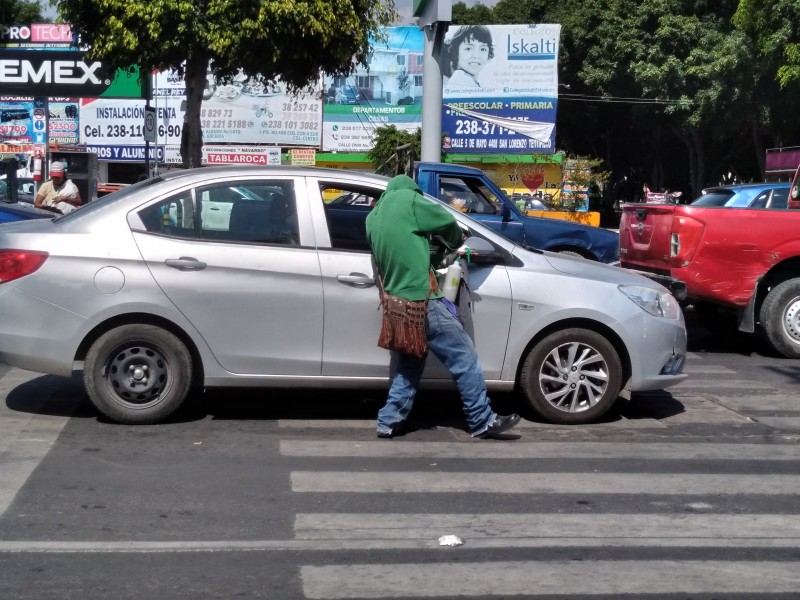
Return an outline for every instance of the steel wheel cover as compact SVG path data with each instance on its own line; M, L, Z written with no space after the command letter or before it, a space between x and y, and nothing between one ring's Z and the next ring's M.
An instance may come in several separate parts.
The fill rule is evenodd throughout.
M551 406L562 411L572 413L585 411L599 403L607 393L609 382L609 368L604 356L591 346L584 343L572 342L560 345L548 353L539 370L538 376L540 388L545 398Z
M792 342L800 344L800 297L794 297L787 305L786 309L783 314L782 325L787 336Z
M163 353L155 347L143 344L121 346L109 359L105 369L105 378L108 388L113 394L115 401L126 408L137 409L149 408L159 403L169 383L169 364Z

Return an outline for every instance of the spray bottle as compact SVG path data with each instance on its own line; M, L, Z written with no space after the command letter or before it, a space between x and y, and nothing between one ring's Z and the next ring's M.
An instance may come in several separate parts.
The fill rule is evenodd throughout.
M459 257L448 268L445 277L443 288L443 294L445 298L451 302L455 303L462 276L462 270Z

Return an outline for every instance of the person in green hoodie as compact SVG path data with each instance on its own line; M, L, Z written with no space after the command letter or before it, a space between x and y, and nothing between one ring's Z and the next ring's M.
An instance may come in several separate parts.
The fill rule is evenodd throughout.
M367 236L380 273L385 293L413 301L423 301L428 297L426 332L430 351L448 368L457 385L469 429L473 436L483 438L493 437L514 427L521 420L517 414L499 416L491 409L481 366L472 341L455 315L454 306L445 299L438 288L431 290L431 274L445 255L431 255L429 236L437 236L451 252L456 250L463 244L463 232L454 217L443 207L424 198L416 183L407 175L398 175L391 180L366 220ZM399 354L386 404L378 411L377 434L379 438L391 438L400 431L411 410L427 357Z

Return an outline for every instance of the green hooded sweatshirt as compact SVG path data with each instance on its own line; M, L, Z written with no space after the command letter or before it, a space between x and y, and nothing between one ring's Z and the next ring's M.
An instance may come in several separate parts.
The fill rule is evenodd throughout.
M391 180L375 207L366 218L367 236L380 271L386 293L413 301L423 300L429 295L431 264L438 264L443 257L431 257L428 234L438 235L450 250L454 250L461 244L463 237L462 230L453 216L443 207L423 197L417 184L407 175L398 175ZM435 291L430 297L441 297L441 292Z

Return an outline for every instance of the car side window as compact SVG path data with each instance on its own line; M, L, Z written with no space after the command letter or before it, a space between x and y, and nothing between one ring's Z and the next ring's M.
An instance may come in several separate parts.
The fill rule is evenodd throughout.
M184 238L195 238L194 211L191 192L186 190L180 194L170 197L156 204L151 205L137 212L147 232L155 233Z
M479 181L472 178L442 177L440 181L440 197L444 202L465 213L496 214L500 211L500 201L494 194Z
M345 250L371 251L366 234L366 217L375 205L382 191L375 189L344 185L340 182L332 183L320 182L320 190L325 206L325 213L332 247Z
M761 193L754 199L750 205L751 208L766 208L769 199L771 194L771 190L766 190Z
M196 195L199 211L199 234L203 239L253 243L263 243L287 245L300 245L296 198L292 183L286 179L274 181L247 181L213 185L199 188Z
M768 208L775 209L786 209L788 206L788 201L789 189L774 189L770 203Z

